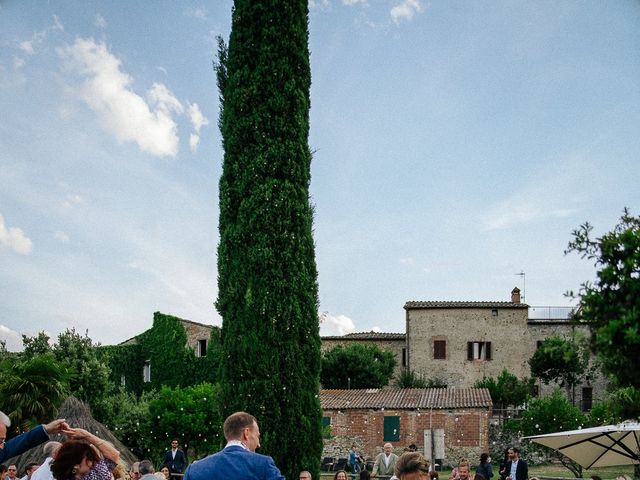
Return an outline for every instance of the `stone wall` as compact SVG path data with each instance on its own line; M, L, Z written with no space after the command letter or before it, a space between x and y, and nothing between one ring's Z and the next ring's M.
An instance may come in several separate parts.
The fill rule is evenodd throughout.
M527 361L530 357L531 341L527 324L528 308L522 304L516 307L462 308L442 308L408 309L407 314L407 325L408 365L410 369L427 378L437 377L445 381L449 387L471 387L485 376L497 377L505 367L520 378L530 375ZM491 342L491 360L467 360L467 342ZM446 359L434 359L434 340L446 340Z
M211 332L212 326L198 323L186 320L181 320L182 325L184 326L187 337L187 345L192 348L197 352L197 348L198 340L207 340L207 348L209 347L209 343Z
M389 442L393 445L395 453L400 454L408 445L415 443L420 451L426 454L424 436L425 430L434 429L443 429L445 436L445 465L453 465L461 458L479 458L480 453L489 451L489 426L490 408L473 409L429 410L425 411L417 410L325 410L324 415L331 417L331 422L333 438L325 440L323 456L339 458L347 456L353 442L365 458L371 458L381 452L384 442L384 416L400 416L400 440Z

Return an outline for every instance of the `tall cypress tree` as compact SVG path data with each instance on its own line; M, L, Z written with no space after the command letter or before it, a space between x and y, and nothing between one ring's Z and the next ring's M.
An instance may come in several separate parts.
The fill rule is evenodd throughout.
M223 319L221 378L223 415L242 409L257 416L261 431L261 451L273 456L277 465L288 478L296 478L300 470L308 469L317 477L322 448L319 394L320 352L317 282L309 191L311 154L308 146L310 70L308 44L308 0L235 0L228 49L221 40L217 70L221 104L220 121L224 151L224 163L220 186L220 243L218 249L219 292L216 306Z

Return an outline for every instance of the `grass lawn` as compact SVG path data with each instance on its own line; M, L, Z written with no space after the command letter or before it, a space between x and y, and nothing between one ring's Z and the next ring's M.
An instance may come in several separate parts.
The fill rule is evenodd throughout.
M544 465L529 466L529 477L551 477L573 479L574 477L571 471L559 464L548 464ZM613 480L623 475L627 475L633 478L633 466L620 466L616 467L602 467L589 470L583 470L583 478L589 478L593 475L598 475L604 480ZM451 471L450 469L439 472L441 480L447 480ZM495 473L492 480L499 480ZM472 467L472 474L475 470Z

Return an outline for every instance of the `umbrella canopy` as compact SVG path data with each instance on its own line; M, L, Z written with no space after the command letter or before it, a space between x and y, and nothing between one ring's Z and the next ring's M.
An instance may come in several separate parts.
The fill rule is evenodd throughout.
M526 437L522 438L555 449L587 469L594 467L640 464L640 423L632 422L625 422L617 425L612 425Z

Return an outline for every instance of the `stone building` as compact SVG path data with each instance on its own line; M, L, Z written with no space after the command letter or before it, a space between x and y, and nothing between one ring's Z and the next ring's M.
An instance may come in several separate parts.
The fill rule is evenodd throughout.
M365 458L371 458L382 451L383 443L390 442L394 447L395 452L399 454L412 443L433 463L440 465L452 465L462 458L478 458L481 453L489 451L489 421L492 410L492 402L487 389L465 388L430 389L398 389L387 388L364 390L321 390L321 405L324 413L323 424L331 426L332 438L325 440L324 457L345 458L354 442Z
M406 346L407 368L426 378L438 377L451 387L470 387L485 376L497 377L504 368L520 378L531 376L528 361L545 338L554 335L569 338L576 330L588 336L588 327L574 324L569 321L567 311L545 307L532 308L520 301L520 291L516 287L512 292L511 302L418 301L410 301L405 304L406 318ZM591 407L591 402L602 395L605 389L605 380L600 376L591 383L580 385L576 391L576 404L580 404L585 411ZM544 394L554 388L539 382L537 386L539 393ZM536 316L541 312L548 313L540 318L530 318L530 311Z

